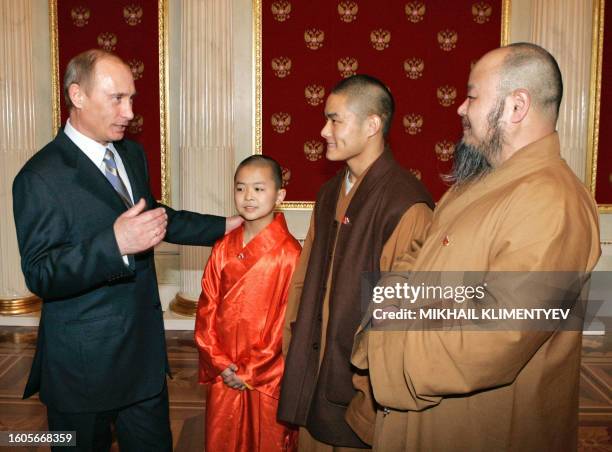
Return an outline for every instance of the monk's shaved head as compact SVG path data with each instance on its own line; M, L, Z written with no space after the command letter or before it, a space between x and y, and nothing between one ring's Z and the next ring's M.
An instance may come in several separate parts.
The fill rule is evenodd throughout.
M562 77L558 64L552 55L542 47L529 43L513 43L501 49L507 52L502 61L499 72L500 80L500 94L504 97L517 89L523 88L529 92L534 106L556 122L563 93Z
M267 167L270 169L272 178L275 184L276 189L278 190L282 188L282 168L278 162L269 156L259 154L255 154L248 157L241 161L235 172L234 181L235 182L239 172L243 168L247 166Z
M383 136L386 137L389 131L393 117L395 108L394 100L388 88L379 80L371 76L363 74L359 74L347 78L338 83L331 91L334 94L343 95L347 97L348 104L352 111L362 118L365 118L370 115L378 115L381 119Z

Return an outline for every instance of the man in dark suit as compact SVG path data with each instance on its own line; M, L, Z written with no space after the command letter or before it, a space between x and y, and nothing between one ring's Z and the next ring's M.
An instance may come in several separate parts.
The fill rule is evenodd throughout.
M67 67L63 92L70 109L70 118L56 138L31 158L17 175L13 185L14 213L23 272L29 289L43 299L36 353L23 398L40 391L40 400L47 405L49 429L76 431L77 450L108 450L111 442L110 424L114 424L121 451L172 450L166 378L168 367L162 313L156 278L153 247L161 241L192 245L210 245L226 231L240 224L238 217L226 218L175 210L157 203L150 192L145 154L137 143L122 139L133 114L132 105L135 88L130 68L116 56L99 50L91 50L74 57Z

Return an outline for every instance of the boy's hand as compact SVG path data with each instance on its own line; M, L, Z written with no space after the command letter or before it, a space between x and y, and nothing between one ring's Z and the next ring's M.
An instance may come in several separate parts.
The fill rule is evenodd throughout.
M241 390L247 389L246 388L244 381L238 377L237 377L235 373L238 369L236 365L232 363L224 370L221 374L224 384L234 389Z

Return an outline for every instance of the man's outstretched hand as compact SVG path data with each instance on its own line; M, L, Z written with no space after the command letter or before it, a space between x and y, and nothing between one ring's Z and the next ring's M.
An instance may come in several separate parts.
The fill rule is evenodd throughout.
M225 234L227 234L241 225L244 221L244 220L241 216L237 215L229 217L226 218L226 223Z
M121 254L126 255L136 254L146 250L155 246L162 241L166 233L168 218L164 208L158 208L151 210L145 212L146 203L142 197L135 205L118 217L113 226L116 240Z

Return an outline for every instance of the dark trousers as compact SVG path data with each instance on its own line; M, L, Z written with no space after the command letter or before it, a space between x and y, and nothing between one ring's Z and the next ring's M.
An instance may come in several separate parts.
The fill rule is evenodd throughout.
M53 451L63 452L67 450L81 452L90 452L109 451L112 442L111 425L113 423L121 452L160 452L172 451L172 440L169 417L168 390L165 384L162 392L153 397L119 409L109 411L92 413L61 413L47 406L49 431L76 431L77 448L52 447Z

